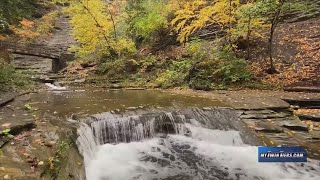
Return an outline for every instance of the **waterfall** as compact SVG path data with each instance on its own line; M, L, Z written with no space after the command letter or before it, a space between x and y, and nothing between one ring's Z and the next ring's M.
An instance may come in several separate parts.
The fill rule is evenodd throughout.
M95 115L83 120L78 130L78 138L77 143L80 151L84 157L87 179L94 180L109 179L107 180L160 179L228 179L318 179L320 172L320 163L313 160L302 167L300 163L290 164L257 163L257 147L248 144L256 144L256 138L248 138L247 131L238 118L239 113L235 110L208 108L203 109L193 108L189 109L167 112L147 112L117 114L108 112Z
M128 143L134 141L139 141L161 135L168 134L175 134L188 135L190 132L186 126L186 123L194 124L196 126L206 126L212 128L227 128L235 124L229 122L238 120L236 114L228 109L207 110L207 111L195 108L181 111L148 113L133 115L119 114L115 114L108 112L99 114L89 117L82 122L78 130L78 146L81 153L87 158L92 158L97 147L104 144L109 144Z

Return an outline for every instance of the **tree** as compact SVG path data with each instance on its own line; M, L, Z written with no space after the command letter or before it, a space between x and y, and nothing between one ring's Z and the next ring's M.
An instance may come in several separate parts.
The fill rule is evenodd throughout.
M283 8L285 2L285 0L275 0L274 2L268 3L267 3L272 11L271 18L271 23L270 32L268 40L268 50L270 67L267 72L271 74L273 74L277 72L275 66L274 67L274 62L272 54L273 43L274 33L280 21L280 15L283 9Z
M116 24L122 20L118 13L116 9L122 6L113 7L118 2L108 3L103 0L71 0L68 2L70 5L66 11L70 14L71 18L71 24L73 28L73 34L75 38L80 45L72 48L81 57L85 57L91 54L96 53L100 56L120 56L124 53L130 53L135 51L135 47L133 42L126 37L118 37Z
M18 23L22 18L30 18L34 12L35 10L35 6L33 5L37 4L38 0L4 0L0 1L0 20L1 18L10 24Z
M256 1L252 0L244 4L238 9L236 19L237 17L237 23L235 28L235 32L233 33L234 37L232 38L236 39L238 38L246 40L245 41L247 50L247 59L250 59L250 43L251 39L256 38L263 38L265 29L270 27L270 25L267 21L267 17L262 15L259 13L260 9L259 4L258 4L254 2Z
M202 0L194 0L196 1L187 2L183 7L183 9L179 10L175 13L176 17L172 20L171 24L175 27L174 28L178 33L178 39L181 43L185 43L193 33L203 28L208 27L212 25L216 25L225 33L226 33L229 44L231 44L232 38L233 27L236 22L236 13L240 5L240 0L214 0L210 1Z
M130 36L136 39L136 43L140 43L141 41L146 42L157 41L163 36L162 32L168 29L168 22L167 17L170 11L170 7L166 3L165 1L161 0L157 1L151 0L129 0L126 6L126 12L127 16L126 21L129 26L127 30Z
M261 17L262 16L268 17L267 20L271 25L269 30L268 47L269 64L270 66L268 70L267 69L267 73L272 74L276 73L277 71L274 65L273 52L273 46L274 34L279 24L279 23L283 21L285 17L284 15L292 11L298 10L302 12L305 8L306 10L306 5L302 3L298 2L289 1L283 0L261 0L257 2L258 11L256 12L259 13Z

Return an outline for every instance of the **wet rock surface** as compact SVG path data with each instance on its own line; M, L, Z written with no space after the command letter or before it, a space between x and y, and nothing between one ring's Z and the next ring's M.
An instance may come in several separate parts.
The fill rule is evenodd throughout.
M231 107L241 110L239 117L261 140L264 145L277 146L275 145L296 146L302 146L307 149L309 157L320 159L320 141L319 137L320 131L319 124L317 121L318 110L320 113L320 94L314 93L299 93L287 92L265 91L246 90L242 91L214 91L210 92L186 91L169 91L173 93L186 94L193 96L200 95L198 96L216 99L220 100ZM304 108L310 108L309 110Z
M308 151L311 157L319 159L320 158L319 154L320 150L319 146L320 144L319 138L320 132L318 129L311 129L310 126L299 119L299 117L295 116L292 111L284 110L282 109L277 112L272 110L267 110L245 111L239 118L243 121L251 128L261 137L263 142L267 145L280 145L301 146L305 147Z
M9 103L13 101L17 94L16 92L12 92L2 93L0 91L0 107L2 107Z

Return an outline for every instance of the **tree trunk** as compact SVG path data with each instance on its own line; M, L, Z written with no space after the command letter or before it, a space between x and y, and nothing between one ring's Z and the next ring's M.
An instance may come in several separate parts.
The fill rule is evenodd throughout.
M273 50L272 52L273 48L272 50L273 46L273 41L275 26L275 24L272 24L270 31L270 36L268 41L269 41L268 47L269 61L270 66L268 70L269 75L270 74L272 74L276 73L276 68L275 70L274 63L272 54Z
M232 40L231 33L231 29L232 21L231 23L232 9L232 0L229 0L229 7L230 5L229 12L229 16L228 29L229 33L228 31L228 42L231 49L232 47Z
M79 0L78 1L88 13L93 19L95 21L96 25L100 30L108 46L109 47L111 48L109 40L106 35L105 29L104 31L103 28L100 24L96 18L89 9L88 6L88 1L86 1L87 3L86 5L84 4Z
M271 27L270 29L270 33L268 47L268 51L270 67L267 71L267 73L272 74L277 73L275 66L274 67L274 62L272 54L273 50L273 43L274 33L277 26L279 22L279 17L281 13L284 2L284 0L280 0L280 3L272 21Z
M117 35L115 22L111 11L110 10L109 8L108 10L109 14L112 21L114 32L114 37L116 41L117 39Z
M247 49L247 60L250 60L250 52L251 54L250 49L250 44L251 30L251 18L252 20L251 15L249 15L248 25L247 38L247 44L248 42Z

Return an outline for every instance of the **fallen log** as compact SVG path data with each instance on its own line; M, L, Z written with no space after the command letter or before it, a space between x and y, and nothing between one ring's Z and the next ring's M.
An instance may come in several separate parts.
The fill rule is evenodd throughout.
M286 87L285 86L284 91L293 92L309 92L316 93L320 93L320 87L314 87L316 86L308 87L297 86L295 87Z

